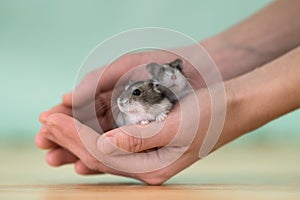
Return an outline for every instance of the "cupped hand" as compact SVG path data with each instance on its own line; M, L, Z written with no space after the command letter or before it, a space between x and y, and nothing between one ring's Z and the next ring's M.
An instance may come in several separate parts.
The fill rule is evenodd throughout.
M103 68L97 69L87 74L73 92L68 93L63 96L63 103L41 114L40 121L45 124L47 118L52 114L57 113L61 113L72 117L74 109L84 109L88 107L95 106L97 117L97 123L95 123L95 119L89 116L84 116L79 120L84 124L93 128L97 131L102 133L112 129L114 123L111 105L111 99L115 84L117 83L120 78L130 70L136 66L144 65L150 62L165 63L178 58L177 55L164 51L153 51L149 52L145 52L130 54L121 57L110 65ZM62 146L52 138L44 136L52 132L44 126L43 126L36 137L36 142L37 146L43 149L50 149L46 157L48 163L53 166L59 166L64 164L75 163L75 170L80 174L93 174L99 172L90 169L84 165L82 161L78 159L77 155ZM191 65L184 60L185 64L184 72L192 86L196 88L204 85L201 77L191 66ZM97 88L95 94L93 88ZM97 129L100 124L101 130ZM109 132L108 134L113 134L113 132ZM102 79L98 79L101 75ZM126 145L125 141L122 145ZM121 141L119 138L117 141ZM126 146L122 147L126 149Z
M81 108L85 109L92 106L96 107L98 123L96 124L89 121L90 116L84 116L85 119L80 119L80 120L96 129L98 124L100 125L102 129L101 133L111 129L113 125L111 102L111 98L113 91L115 85L123 75L136 66L144 65L150 62L166 63L179 57L177 55L164 51L151 51L147 52L143 52L124 55L110 65L105 67L99 68L87 74L73 92L68 93L63 96L63 102L40 115L40 120L43 124L46 118L53 113L62 113L72 117L72 109L76 108L80 110ZM42 149L51 149L47 155L47 161L50 165L55 166L71 163L77 161L76 157L70 152L62 148L57 144L52 142L44 137L42 133L48 132L47 129L43 126L37 135L35 141L37 146ZM192 73L194 72L190 64L185 61L185 67L184 71L190 82L193 86L201 83L201 77L197 76L197 73ZM77 172L85 174L86 170L80 171ZM96 94L94 93L93 88L97 87ZM59 158L65 157L64 162ZM102 78L99 80L100 75ZM95 101L94 105L92 103ZM105 76L101 75L105 74Z
M174 108L164 123L159 123L153 122L146 126L132 125L111 130L102 135L68 115L57 113L50 114L43 123L47 131L39 133L44 137L72 153L77 158L76 163L76 168L80 168L80 172L91 173L108 173L130 177L140 180L149 184L161 184L199 159L199 154L201 145L209 124L211 115L210 97L207 90L203 89L182 99ZM62 163L67 161L65 158L56 156L57 161ZM197 109L201 107L201 111Z

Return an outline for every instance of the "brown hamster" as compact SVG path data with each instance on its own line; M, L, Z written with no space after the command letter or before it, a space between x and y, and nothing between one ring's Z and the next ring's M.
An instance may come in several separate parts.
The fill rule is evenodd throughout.
M116 120L116 126L122 126L130 124L147 124L153 121L161 122L166 118L167 114L173 106L173 102L167 97L166 93L170 92L168 88L162 87L157 81L151 80L133 82L132 80L125 88L123 92L117 100L118 106L121 112L119 114Z

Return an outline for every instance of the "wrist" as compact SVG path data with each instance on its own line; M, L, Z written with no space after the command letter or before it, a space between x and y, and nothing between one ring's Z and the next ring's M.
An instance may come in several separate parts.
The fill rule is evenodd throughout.
M250 131L254 130L279 117L300 107L300 89L296 86L300 84L298 76L300 69L295 63L299 63L299 57L300 49L296 50L284 56L253 71L224 83L227 97L227 115L224 127L231 128L230 131L236 132L237 136L241 135ZM233 127L232 123L236 124Z
M248 105L247 93L237 81L240 81L237 79L231 79L235 81L225 81L224 86L226 97L226 115L223 128L219 139L217 143L214 148L214 150L237 138L252 130L247 123L248 119L247 112L244 111L247 106L248 109Z
M224 80L228 80L250 71L266 62L268 60L268 56L258 51L255 47L248 44L248 43L252 43L250 39L244 38L244 40L239 39L239 37L233 36L225 32L206 39L200 42L200 43L206 50L218 67L221 73Z

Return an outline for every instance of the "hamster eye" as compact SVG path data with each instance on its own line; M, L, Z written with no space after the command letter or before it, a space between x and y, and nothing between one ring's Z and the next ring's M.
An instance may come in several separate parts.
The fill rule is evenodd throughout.
M141 95L141 91L139 89L135 89L132 94L135 96L140 96Z

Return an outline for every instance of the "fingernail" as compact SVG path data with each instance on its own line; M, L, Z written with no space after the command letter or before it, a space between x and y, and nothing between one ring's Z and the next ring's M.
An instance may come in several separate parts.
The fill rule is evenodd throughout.
M105 154L109 154L113 153L116 149L115 142L116 144L115 139L114 137L110 137L102 136L99 141L98 147L100 151L101 151Z
M40 121L40 122L45 123L47 119L48 115L46 111L44 112L42 112L39 117Z
M49 127L54 127L55 125L55 123L51 120L47 120L46 123Z

